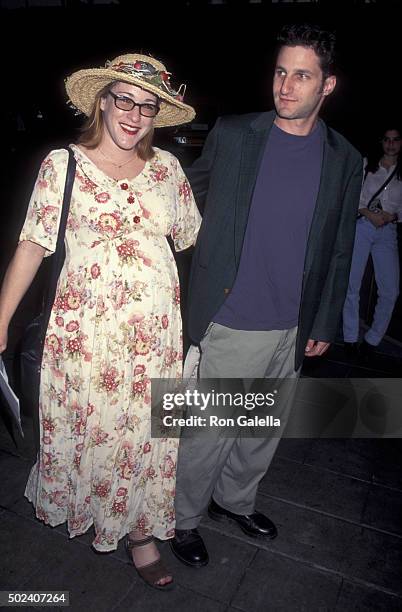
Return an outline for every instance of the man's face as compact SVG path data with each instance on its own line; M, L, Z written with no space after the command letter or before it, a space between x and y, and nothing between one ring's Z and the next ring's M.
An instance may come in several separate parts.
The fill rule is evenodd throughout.
M276 64L273 85L274 102L277 114L282 120L298 120L315 119L323 102L324 98L332 92L336 83L335 75L324 79L318 57L313 49L301 46L290 47L285 45L279 52Z

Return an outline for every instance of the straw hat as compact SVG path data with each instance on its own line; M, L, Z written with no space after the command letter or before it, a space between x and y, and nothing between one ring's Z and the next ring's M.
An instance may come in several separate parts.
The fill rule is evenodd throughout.
M160 110L154 121L154 127L174 126L190 122L196 116L193 108L182 101L185 88L184 84L175 92L170 83L170 75L162 63L151 57L139 54L127 54L116 57L114 60L106 62L105 67L79 70L67 78L65 82L67 93L72 104L77 110L89 116L94 104L96 95L103 87L115 81L121 81L135 85L158 96L160 100Z

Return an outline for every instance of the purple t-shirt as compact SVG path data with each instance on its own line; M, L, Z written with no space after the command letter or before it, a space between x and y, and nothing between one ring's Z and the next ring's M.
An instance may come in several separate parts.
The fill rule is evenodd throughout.
M237 277L231 291L213 320L230 328L245 330L274 330L289 329L297 325L299 312L306 245L319 188L323 150L323 134L319 124L308 136L299 136L287 133L274 124L270 133L260 167L252 200Z

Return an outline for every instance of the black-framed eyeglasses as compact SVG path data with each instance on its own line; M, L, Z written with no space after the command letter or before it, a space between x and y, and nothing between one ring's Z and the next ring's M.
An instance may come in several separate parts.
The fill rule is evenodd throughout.
M145 117L151 118L156 116L160 110L160 106L156 104L145 102L147 103L139 103L135 102L132 98L122 95L116 95L114 92L110 91L108 92L114 100L114 103L117 108L124 111L129 111L133 110L137 106L138 106L140 114Z

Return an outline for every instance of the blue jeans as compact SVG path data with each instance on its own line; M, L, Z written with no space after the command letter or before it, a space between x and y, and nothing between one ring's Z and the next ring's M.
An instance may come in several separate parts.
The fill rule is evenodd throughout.
M348 289L343 311L343 333L345 342L358 342L359 330L359 304L361 283L369 256L371 254L374 268L374 272L378 293L378 298L375 309L372 325L365 335L365 340L370 344L375 346L379 344L385 334L390 321L395 304L399 294L399 263L396 224L391 224L378 228L365 218L361 218L357 222L355 240Z

